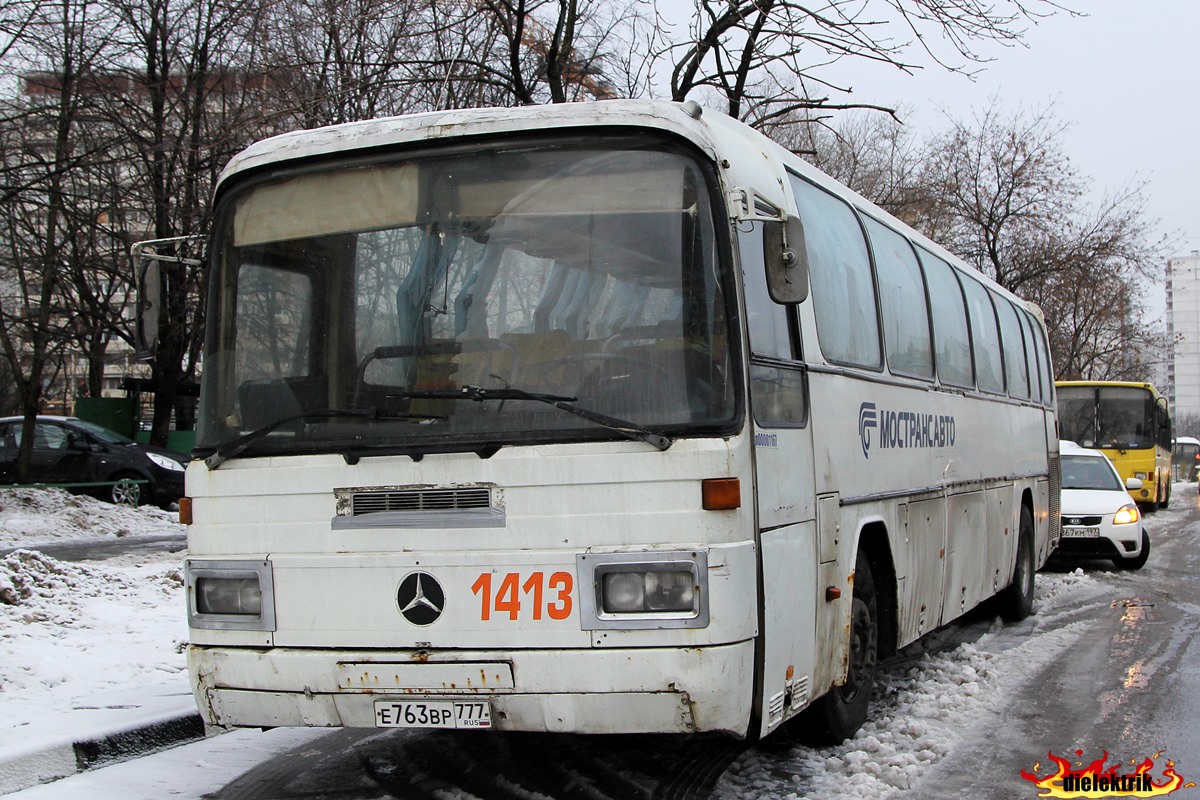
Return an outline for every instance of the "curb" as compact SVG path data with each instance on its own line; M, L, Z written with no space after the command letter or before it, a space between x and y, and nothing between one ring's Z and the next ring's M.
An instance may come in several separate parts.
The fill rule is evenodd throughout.
M0 795L16 792L40 784L50 782L92 769L127 760L205 737L205 727L198 712L156 720L149 723L79 740L37 747L0 759Z

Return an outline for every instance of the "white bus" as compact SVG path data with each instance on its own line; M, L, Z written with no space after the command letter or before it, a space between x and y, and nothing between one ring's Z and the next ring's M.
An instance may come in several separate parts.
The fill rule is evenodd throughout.
M740 738L766 735L803 711L791 728L813 740L842 740L864 721L878 659L997 595L1002 614L1017 620L1031 613L1034 573L1051 552L1058 524L1054 387L1040 314L926 239L746 126L693 104L618 101L524 108L447 111L297 132L253 144L226 167L216 191L197 448L187 476L189 668L199 707L214 726L398 726L577 732L723 732ZM147 329L154 330L156 261L143 261Z

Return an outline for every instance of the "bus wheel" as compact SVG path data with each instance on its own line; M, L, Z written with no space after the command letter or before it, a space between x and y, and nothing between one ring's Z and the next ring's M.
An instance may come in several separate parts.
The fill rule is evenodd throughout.
M1159 509L1168 509L1170 504L1172 489L1171 482L1168 480L1162 481L1165 485L1165 492L1163 501L1158 506Z
M834 686L824 695L816 700L791 726L797 737L810 744L837 744L853 736L866 720L870 700L877 673L879 628L877 595L869 562L860 550L856 562L851 613L850 648L846 682L840 686Z
M1023 506L1021 513L1018 545L1012 583L998 595L998 607L1000 615L1006 620L1015 622L1025 619L1032 613L1034 596L1034 576L1035 572L1033 539L1035 534L1031 511Z

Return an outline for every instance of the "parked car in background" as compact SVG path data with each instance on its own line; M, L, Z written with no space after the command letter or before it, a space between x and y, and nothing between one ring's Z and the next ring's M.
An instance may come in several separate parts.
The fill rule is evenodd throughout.
M96 424L72 417L39 416L35 423L31 474L28 482L33 484L66 485L70 490L88 494L117 503L129 505L153 503L165 506L178 501L183 494L184 468L188 456L163 448L141 444ZM16 480L17 456L23 429L23 417L0 418L0 483L11 484Z
M1097 450L1082 448L1073 442L1063 441L1060 445L1062 480L1061 503L1062 536L1054 555L1058 559L1083 558L1110 559L1118 568L1139 569L1147 562L1150 551L1149 537L1142 525L1141 513L1128 492L1141 489L1142 481L1132 477L1123 484L1119 473L1105 454Z

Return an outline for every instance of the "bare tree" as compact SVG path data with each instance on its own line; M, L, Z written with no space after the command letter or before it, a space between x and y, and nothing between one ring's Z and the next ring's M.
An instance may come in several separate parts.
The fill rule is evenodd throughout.
M851 112L839 118L837 123L813 123L798 118L786 126L773 126L770 133L777 142L803 157L815 166L903 220L911 223L922 215L922 210L931 200L927 187L921 182L928 143L917 140L915 132L894 117L865 112Z
M435 57L419 63L423 73L437 81L438 76L460 94L474 86L490 88L490 100L503 105L524 105L545 102L558 103L589 99L603 99L641 94L647 90L650 66L659 33L658 20L647 0L627 0L619 4L590 0L474 0L456 23L448 20L431 28L437 39L452 33L447 44L438 46ZM434 104L442 108L449 104L439 101Z
M981 42L1018 43L1023 35L1022 23L1065 9L1053 0L1000 0L989 5L971 0L883 0L871 3L854 0L829 0L816 4L782 0L695 0L689 39L666 51L672 62L671 96L682 101L700 89L715 93L727 105L727 113L762 128L798 112L812 113L851 108L890 109L850 101L850 87L832 82L828 66L844 58L866 59L909 72L917 68L916 53L922 53L947 70L966 73L986 60L975 47Z
M262 61L272 84L273 104L281 113L284 124L311 127L403 113L412 109L405 90L405 63L415 54L409 49L415 41L426 42L426 20L421 17L418 3L408 0L301 0L267 6L262 22Z
M950 130L932 142L921 181L931 201L921 205L916 225L1004 286L1042 305L1051 329L1051 349L1059 375L1066 378L1144 378L1148 370L1146 345L1155 335L1142 320L1141 297L1134 287L1159 278L1163 241L1155 238L1144 212L1143 184L1133 183L1093 204L1091 180L1075 172L1060 140L1066 127L1049 111L1004 112L995 100L969 122L952 119Z
M35 4L12 51L18 58L39 68L26 76L28 104L13 104L3 127L3 153L5 172L15 187L0 198L0 348L10 368L25 421L18 455L17 479L24 482L29 474L35 416L41 411L44 393L59 365L54 360L63 346L62 330L71 324L59 302L64 270L78 243L79 218L75 201L78 191L74 169L96 155L77 136L95 91L95 66L105 42L106 21L94 0L66 0L52 4Z
M220 170L236 150L261 135L272 84L254 71L254 35L259 29L262 4L253 0L109 0L117 21L109 69L125 77L128 91L108 93L106 119L119 131L125 143L125 179L141 188L117 236L126 239L201 235L208 230L210 193ZM157 350L151 364L155 394L151 441L164 445L174 411L181 413L181 427L187 426L189 405L180 396L181 387L196 378L203 323L205 273L195 266L184 266L164 272L164 304Z

